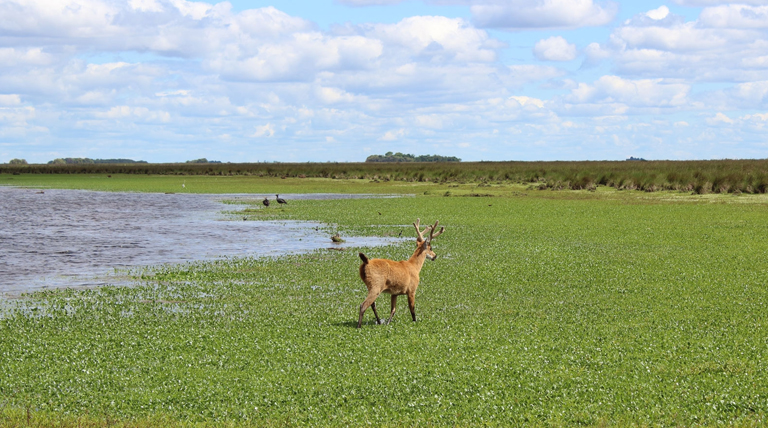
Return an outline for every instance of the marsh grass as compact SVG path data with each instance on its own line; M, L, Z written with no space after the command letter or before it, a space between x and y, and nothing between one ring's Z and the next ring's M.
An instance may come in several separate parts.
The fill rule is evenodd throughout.
M237 258L154 268L137 274L134 287L50 291L27 296L20 304L40 307L39 311L9 310L0 322L0 396L13 416L30 407L53 424L86 416L95 420L135 421L157 418L171 425L203 424L333 426L618 426L764 425L768 407L768 271L761 262L768 251L766 201L745 204L729 203L742 197L717 195L720 204L692 195L683 204L632 192L592 192L528 192L528 196L467 197L419 196L415 198L297 201L283 212L284 218L327 222L344 235L412 234L411 222L418 216L426 223L438 219L447 229L434 246L439 259L424 266L416 307L419 322L412 323L403 300L391 326L375 326L369 313L361 330L355 329L357 309L366 293L357 273L359 249L371 257L407 259L414 243L261 259ZM385 313L389 305L385 297L378 302Z
M493 183L524 183L536 188L560 190L590 190L602 185L623 190L641 190L649 192L672 190L698 193L741 193L764 194L768 189L768 159L755 160L661 161L640 162L636 161L527 162L395 163L275 163L221 164L128 164L122 165L104 164L66 165L0 165L0 174L62 174L111 175L116 174L141 175L240 177L254 177L283 179L292 178L303 179L320 178L336 180L364 180L372 184L391 182L472 183L485 185Z

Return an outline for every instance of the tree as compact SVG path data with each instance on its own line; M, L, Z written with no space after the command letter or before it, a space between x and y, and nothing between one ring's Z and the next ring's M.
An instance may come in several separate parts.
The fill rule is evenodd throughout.
M383 155L372 155L367 157L366 162L460 162L461 158L436 155L425 155L415 156L412 154L394 153L390 151Z
M25 159L21 159L15 158L9 161L10 166L11 165L27 165L28 163Z

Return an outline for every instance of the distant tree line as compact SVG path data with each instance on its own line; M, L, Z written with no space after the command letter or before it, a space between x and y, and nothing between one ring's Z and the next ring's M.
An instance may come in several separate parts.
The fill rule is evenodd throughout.
M201 159L189 160L185 162L188 164L198 164L217 163L223 163L220 161L210 160L210 161L205 158L199 158Z
M460 162L462 159L453 156L429 155L423 155L415 156L412 154L394 153L390 151L383 155L371 155L366 158L366 162Z
M513 161L499 162L434 162L428 163L404 162L314 163L181 163L157 164L152 163L114 164L68 164L54 165L24 164L20 162L0 164L0 174L132 174L234 176L247 176L293 178L364 179L375 181L393 181L471 184L481 187L510 183L527 184L529 190L595 190L600 186L612 187L621 190L674 191L698 193L768 194L768 159L750 160L670 161L620 161L526 162Z
M49 165L65 165L63 164L71 165L94 164L123 164L144 163L148 162L141 160L137 161L130 159L101 159L79 158L58 158L48 162Z

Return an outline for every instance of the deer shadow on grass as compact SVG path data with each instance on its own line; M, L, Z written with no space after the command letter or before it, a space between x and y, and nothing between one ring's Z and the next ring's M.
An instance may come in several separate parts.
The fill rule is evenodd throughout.
M357 322L355 321L339 321L341 322L337 322L331 323L332 326L337 327L353 328L356 329L357 327ZM375 325L375 322L370 323Z
M357 329L357 321L340 321L334 322L329 324L335 327L353 328ZM368 325L374 327L379 326L384 327L388 325L384 319L379 325L374 319L369 321L365 321L361 324Z

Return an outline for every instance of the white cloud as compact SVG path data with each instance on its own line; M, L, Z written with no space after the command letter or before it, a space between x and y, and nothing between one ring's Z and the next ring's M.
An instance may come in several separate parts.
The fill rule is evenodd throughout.
M0 123L2 123L6 126L26 126L28 122L36 117L36 109L32 107L0 107Z
M406 18L395 24L375 24L363 30L367 36L380 40L389 48L400 48L410 56L416 58L421 57L431 61L451 61L490 62L496 59L495 50L503 46L500 42L491 39L485 31L474 28L464 20L459 18L454 19L438 16L417 16Z
M703 9L698 20L686 22L682 17L661 8L637 15L614 29L608 41L602 44L591 43L585 50L588 65L611 59L616 74L654 78L662 77L684 79L690 81L740 81L763 80L768 67L768 57L765 53L768 48L768 34L765 30L768 26L768 9L761 7L727 5Z
M646 15L650 18L654 20L661 20L665 18L669 15L670 11L669 11L668 7L667 7L663 5L658 8L647 12L646 11Z
M401 129L387 131L383 136L378 139L381 141L395 141L400 139L406 135L406 130L401 128Z
M721 112L718 112L715 116L706 120L709 125L727 124L731 124L731 125L735 123L734 120L733 120Z
M342 102L353 102L356 98L351 94L338 88L324 87L319 87L316 92L319 99L323 102L329 104L337 103Z
M517 29L536 28L574 28L605 25L612 21L618 10L617 3L609 2L601 5L589 0L489 0L471 5L471 10L474 22L480 27L485 28Z
M524 107L529 106L534 106L538 108L544 108L544 103L542 100L525 96L513 96L509 98L515 101Z
M226 79L239 80L272 81L311 81L319 72L341 70L347 68L363 68L375 61L382 51L382 46L379 41L357 36L345 37L330 37L318 32L298 33L290 39L276 43L264 43L251 53L242 52L240 47L233 45L219 53L212 53L212 58L206 61L206 66Z
M112 24L121 9L116 5L111 5L101 1L83 0L39 1L31 0L9 0L0 3L0 26L0 30L7 35L22 36L57 36L88 37L113 31L116 27Z
M618 76L603 76L592 84L581 83L565 98L566 102L573 104L606 104L616 106L625 106L624 111L628 108L682 108L689 106L688 94L690 90L690 85L678 83L667 83L660 79L649 79L631 80L622 78Z
M13 106L20 105L21 103L21 99L19 95L15 94L0 94L0 106Z
M442 115L433 114L428 115L419 115L415 118L417 126L425 128L442 129L444 125L444 121Z
M337 3L355 7L366 6L389 5L394 5L399 4L404 0L335 0Z
M160 3L156 0L129 0L129 5L135 10L153 12L162 12L163 8Z
M0 63L2 63L4 67L27 66L38 66L49 65L53 63L54 59L53 55L46 53L40 48L0 48Z
M560 36L553 36L549 38L541 40L535 44L533 51L534 54L538 59L548 61L570 61L576 58L577 54L576 46L567 42L567 40Z
M296 33L316 31L316 26L311 22L301 18L292 16L273 7L270 6L262 8L245 10L238 14L233 16L223 15L221 24L229 23L232 26L228 28L232 33L224 32L220 34L223 36L244 34L250 38L245 40L244 48L257 48L257 46L250 46L248 45L262 39L278 39L288 37Z
M125 119L164 122L169 122L171 117L169 113L164 111L152 111L145 107L134 107L122 105L123 106L116 106L105 112L95 112L94 117L101 119L114 119L116 120Z
M762 108L768 106L768 80L764 80L760 81L748 82L736 85L731 89L725 91L725 95L735 103L730 107L749 108Z
M274 126L270 123L261 126L257 126L255 132L250 136L257 138L266 137L270 137L274 136L275 132Z
M719 5L733 3L733 0L671 0L676 4L684 6L698 7L707 6ZM742 4L755 5L763 5L768 4L768 0L738 0L738 3Z
M768 6L752 6L741 4L729 4L725 5L705 8L701 13L699 20L701 26L715 28L732 28L736 29L759 28L768 28Z

